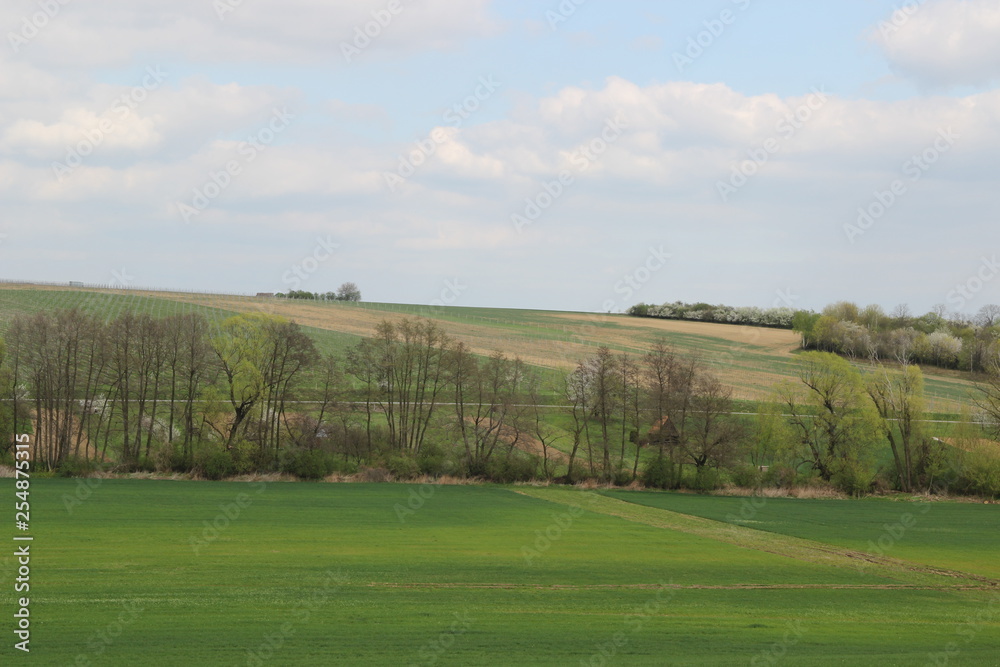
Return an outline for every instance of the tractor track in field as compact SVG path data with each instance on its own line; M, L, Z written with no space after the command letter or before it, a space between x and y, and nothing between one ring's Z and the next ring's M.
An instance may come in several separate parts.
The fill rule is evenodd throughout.
M543 488L518 488L511 491L533 498L566 505L578 505L589 511L655 527L682 532L744 548L812 563L844 569L851 569L864 574L900 582L900 584L880 584L890 588L913 586L920 589L935 590L939 589L1000 590L1000 581L983 575L941 568L834 546L816 541L762 531L658 508L649 507L598 494L569 489ZM878 587L874 585L858 587Z

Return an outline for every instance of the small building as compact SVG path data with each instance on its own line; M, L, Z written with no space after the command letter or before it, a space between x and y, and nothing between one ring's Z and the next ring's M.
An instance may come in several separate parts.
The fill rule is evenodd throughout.
M84 287L84 283L83 282L75 281L69 281L69 286L72 287Z
M273 298L276 294L272 292L258 292L255 297L262 298Z
M679 435L675 426L670 420L668 416L664 416L651 427L648 436L648 444L655 446L663 446L669 448L676 446L679 442Z

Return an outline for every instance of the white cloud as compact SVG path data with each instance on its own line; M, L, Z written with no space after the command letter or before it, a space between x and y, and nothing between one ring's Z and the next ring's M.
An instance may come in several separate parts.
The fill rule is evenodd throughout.
M457 4L446 0L402 1L390 3L401 8L394 16L389 11L390 0L290 0L279 2L257 2L233 0L150 0L140 3L123 0L109 0L98 4L74 2L66 5L18 49L18 55L46 66L72 69L129 66L137 53L180 54L194 63L245 62L276 64L315 64L322 62L345 62L339 44L354 40L356 27L363 31L374 21L370 51L401 54L430 49L450 50L470 39L495 33L502 27L489 11L490 0L467 0ZM38 11L37 6L4 4L0 11L0 25L13 26L17 35L23 20ZM218 11L217 7L232 7L232 11Z
M908 3L881 22L870 32L870 37L884 52L894 70L900 74L914 79L925 86L940 88L965 85L981 86L1000 80L1000 5L994 0L932 0L924 4Z

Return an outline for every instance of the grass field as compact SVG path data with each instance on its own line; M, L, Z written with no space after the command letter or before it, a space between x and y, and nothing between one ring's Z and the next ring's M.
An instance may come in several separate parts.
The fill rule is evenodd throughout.
M78 480L35 479L32 488L32 661L48 665L370 665L661 665L668 664L923 665L940 653L953 665L996 665L1000 631L995 555L1000 544L996 505L935 504L884 558L854 552L879 533L878 524L898 519L907 506L890 501L847 503L769 500L756 516L773 533L699 517L739 514L739 499L658 494L602 494L557 488L277 483L214 483L108 479L86 493ZM9 579L1 596L5 610L13 607ZM957 527L963 539L934 539L938 535ZM0 651L6 665L12 652L10 640ZM5 555L4 572L10 578L14 559Z
M422 317L436 321L452 336L466 343L476 353L486 355L498 349L540 368L553 386L579 361L592 355L599 345L641 356L658 338L664 338L681 353L698 355L734 390L734 397L750 401L767 399L775 382L796 377L798 336L790 331L765 328L637 318L617 315L502 309L442 307L368 303L348 304L172 292L144 292L0 284L0 335L15 314L75 308L110 318L127 309L159 316L198 311L215 323L236 313L262 311L284 315L305 327L323 352L340 352L373 332L378 321ZM966 374L929 368L925 370L929 413L955 415L973 387Z

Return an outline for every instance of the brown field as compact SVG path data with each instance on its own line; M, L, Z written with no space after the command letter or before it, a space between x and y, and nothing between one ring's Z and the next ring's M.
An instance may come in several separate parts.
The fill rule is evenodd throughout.
M601 317L620 325L639 330L647 329L656 332L672 333L711 337L730 342L764 348L762 351L772 354L789 356L799 345L800 339L799 335L789 330L738 325L728 325L712 323L605 315ZM582 316L571 314L553 313L553 319L571 319L580 320ZM627 334L623 334L623 339L628 340Z

